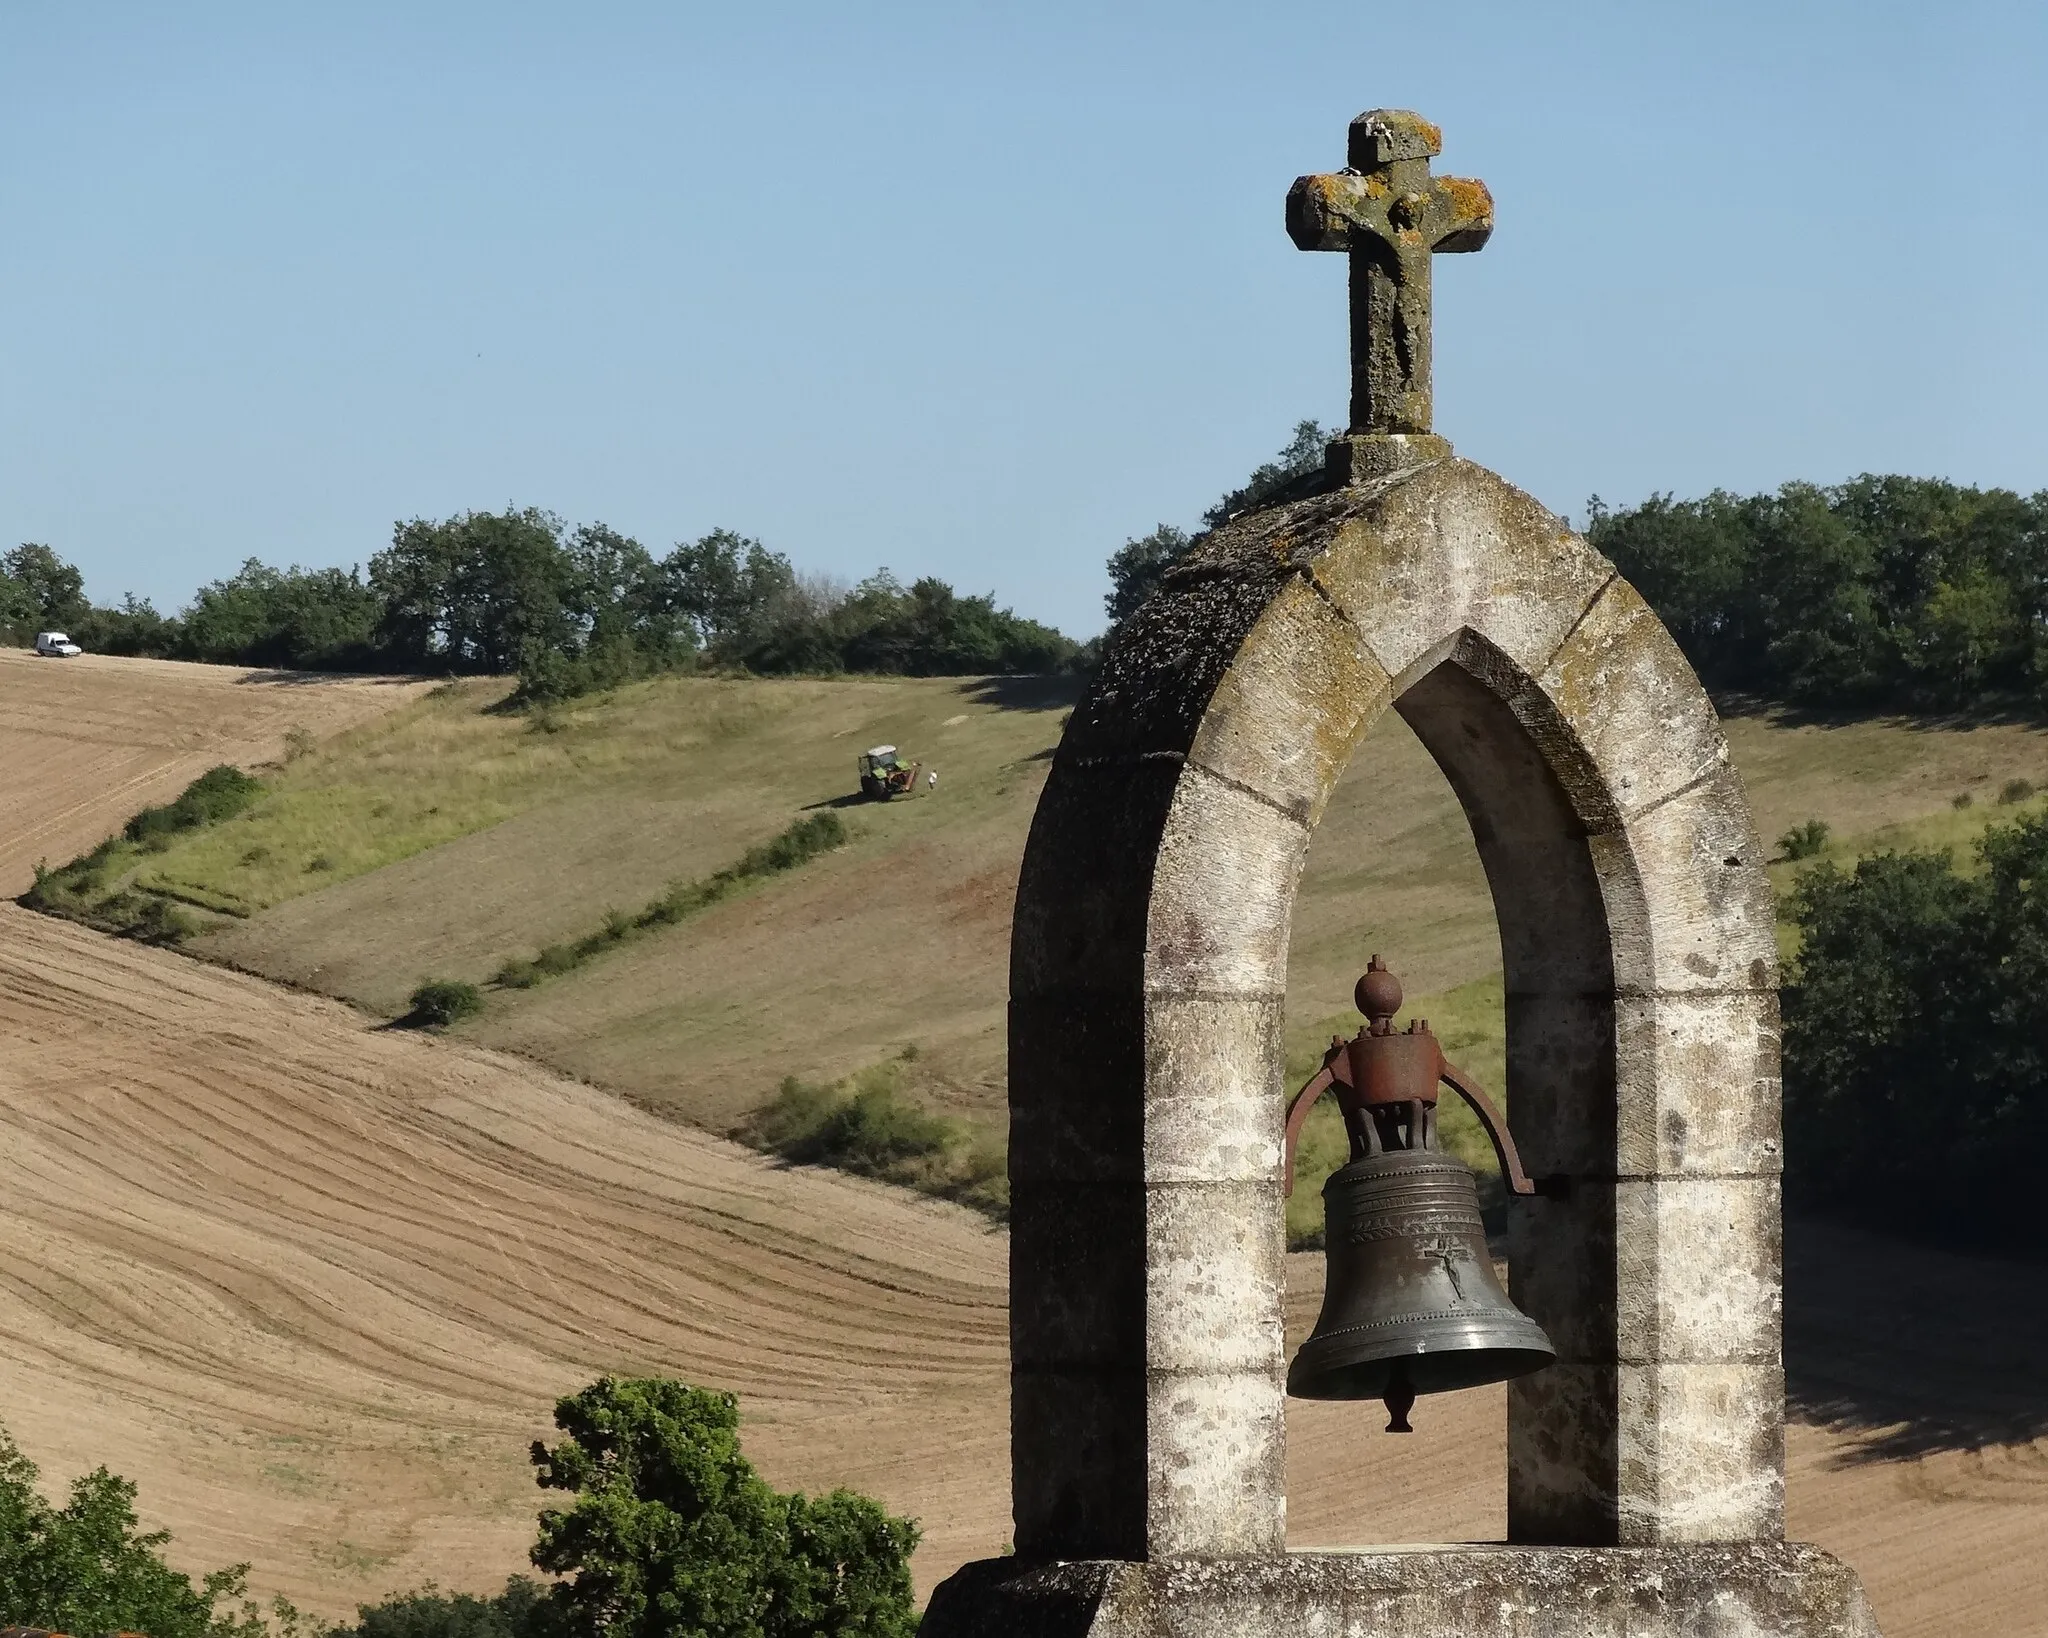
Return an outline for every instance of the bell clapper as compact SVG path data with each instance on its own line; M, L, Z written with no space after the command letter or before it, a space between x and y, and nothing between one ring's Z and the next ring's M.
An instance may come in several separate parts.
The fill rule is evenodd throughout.
M1407 1418L1417 1396L1409 1381L1405 1368L1397 1364L1390 1384L1382 1397L1390 1419L1384 1432L1404 1434L1414 1431Z

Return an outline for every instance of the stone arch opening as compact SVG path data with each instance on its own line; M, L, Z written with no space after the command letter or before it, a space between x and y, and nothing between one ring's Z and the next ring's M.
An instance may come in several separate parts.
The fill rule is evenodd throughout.
M1612 967L1602 894L1583 825L1539 746L1483 677L1514 677L1516 667L1469 628L1442 643L1391 684L1389 710L1365 730L1305 851L1298 908L1309 908L1318 885L1344 879L1362 836L1383 828L1369 810L1384 799L1412 826L1420 798L1441 814L1421 836L1385 836L1369 889L1349 880L1339 955L1329 928L1295 914L1290 938L1287 1089L1305 1079L1304 1040L1358 1029L1350 988L1369 950L1384 953L1407 989L1404 1017L1430 1017L1450 1057L1500 1098L1509 1080L1492 1046L1460 1050L1457 1023L1429 1002L1429 992L1497 973L1502 1003L1512 999L1518 1014L1517 1044L1583 1035L1589 1047L1564 1071L1546 1055L1517 1064L1511 1124L1518 1132L1536 1105L1547 1139L1563 1124L1594 1126L1585 1149L1601 1150L1600 1112L1613 1107L1612 1008L1585 1000L1612 992ZM1463 1406L1426 1399L1416 1407L1417 1440L1385 1439L1373 1404L1285 1400L1284 1417L1290 1462L1289 1540L1308 1546L1354 1539L1362 1526L1383 1540L1500 1539L1507 1492L1507 1466L1498 1454L1447 1496L1440 1467L1447 1437L1469 1465L1476 1427L1497 1451L1505 1431L1504 1385ZM1287 1218L1290 1233L1321 1218L1320 1171L1342 1154L1343 1129L1327 1099L1319 1165L1298 1164ZM1288 1357L1300 1345L1316 1304L1303 1305L1303 1277L1320 1284L1325 1252L1289 1255ZM1446 1129L1462 1129L1456 1150L1487 1175L1495 1171L1491 1148L1458 1100L1446 1098ZM1483 1187L1512 1235L1551 1202L1520 1202ZM1328 1467L1333 1457L1351 1478L1336 1492L1342 1511L1333 1513ZM1302 1014L1305 965L1314 975L1316 1028ZM1510 1290L1527 1285L1529 1257L1509 1257ZM1426 858L1434 891L1426 895L1404 880ZM1299 1491L1306 1467L1317 1475L1313 1502ZM1444 915L1452 918L1447 951L1438 941ZM1382 885L1394 885L1393 903L1383 908Z
M1508 1002L1508 1091L1527 1165L1572 1179L1569 1197L1518 1206L1509 1227L1516 1300L1550 1332L1560 1363L1510 1386L1508 1500L1511 1539L1554 1544L1774 1540L1781 1534L1774 948L1764 862L1710 705L1664 629L1597 553L1526 497L1469 463L1441 460L1240 519L1213 535L1123 635L1062 740L1026 853L1012 950L1013 1490L1019 1552L1033 1557L1162 1559L1284 1552L1283 1255L1278 1179L1282 1013L1291 904L1308 838L1352 749L1381 711L1396 708L1436 759L1466 811L1496 905Z

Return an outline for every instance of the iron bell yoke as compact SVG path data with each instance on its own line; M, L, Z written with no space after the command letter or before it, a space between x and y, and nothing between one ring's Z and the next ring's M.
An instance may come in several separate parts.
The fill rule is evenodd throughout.
M1499 1283L1486 1241L1474 1171L1437 1146L1439 1085L1448 1085L1470 1105L1489 1135L1510 1194L1562 1193L1562 1180L1528 1178L1502 1116L1478 1084L1446 1060L1425 1019L1395 1033L1391 1020L1403 1001L1400 983L1375 954L1354 993L1368 1024L1352 1040L1334 1039L1320 1071L1295 1095L1288 1112L1285 1137L1286 1190L1292 1192L1296 1144L1310 1110L1326 1092L1335 1092L1350 1142L1350 1160L1324 1183L1326 1287L1318 1323L1289 1366L1286 1389L1294 1397L1337 1400L1383 1398L1389 1412L1388 1432L1409 1432L1407 1413L1417 1396L1505 1380L1550 1365L1556 1355L1543 1329L1515 1306Z

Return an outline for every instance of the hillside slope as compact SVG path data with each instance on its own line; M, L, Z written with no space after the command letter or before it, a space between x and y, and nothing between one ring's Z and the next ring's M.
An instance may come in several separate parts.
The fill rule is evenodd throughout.
M0 1401L7 1424L53 1480L104 1462L139 1480L145 1521L174 1527L173 1559L192 1568L252 1559L257 1583L324 1615L427 1580L487 1592L520 1567L539 1501L522 1456L555 1395L605 1370L663 1371L743 1393L746 1447L781 1486L853 1484L924 1520L919 1588L1007 1541L1005 1238L962 1211L827 1174L789 1170L504 1055L378 1028L352 1009L0 905L0 1290ZM2048 1635L2048 1439L2030 1404L2048 1348L2048 1275L1794 1229L1793 1376L1828 1424L1789 1430L1792 1528L1844 1555L1864 1575L1890 1638L1979 1630L2019 1638ZM1424 1401L1411 1438L1387 1438L1358 1406L1293 1404L1289 1412L1290 1535L1295 1545L1498 1537L1504 1526L1503 1394L1494 1389ZM1320 1256L1290 1258L1290 1338L1305 1334L1319 1300ZM1972 1357L1895 1346L1900 1302L1923 1337L1967 1336Z
M93 655L59 661L39 658L26 649L0 648L0 853L0 897L16 896L28 886L40 861L57 866L98 843L144 806L167 801L207 767L224 761L247 767L279 759L294 728L317 740L376 716L426 692L430 685L403 678L330 677Z
M936 793L843 809L853 837L846 849L529 991L497 991L467 1037L527 1054L722 1131L790 1074L829 1081L916 1043L922 1096L991 1119L1000 1111L1009 912L1023 843L1072 686L947 679L773 681L690 678L650 682L548 717L545 728L481 709L503 685L462 684L295 764L250 817L175 846L153 869L249 909L196 942L195 950L396 1015L413 986L431 975L486 981L505 960L597 929L608 909L637 909L673 879L708 875L817 805L846 801L858 749L888 740L940 771ZM1499 960L1489 898L1465 822L1439 772L1397 716L1387 716L1355 757L1311 845L1295 920L1289 984L1290 1033L1299 1056L1349 1014L1351 984L1372 950L1387 955L1418 999L1488 980ZM2019 725L1802 724L1752 715L1727 724L1767 839L1812 817L1865 841L1902 822L1979 826L2006 780L2048 781L2048 735ZM1497 1002L1482 994L1439 1003L1433 1017L1472 1013L1497 1042ZM1498 1046L1469 1049L1482 1069Z

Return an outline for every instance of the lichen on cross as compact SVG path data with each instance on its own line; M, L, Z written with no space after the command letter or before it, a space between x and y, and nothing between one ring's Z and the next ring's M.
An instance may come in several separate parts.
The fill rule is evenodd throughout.
M1431 335L1433 253L1476 251L1486 243L1494 226L1493 201L1483 181L1429 175L1429 160L1441 151L1441 130L1408 110L1375 110L1359 115L1349 126L1347 169L1339 173L1299 177L1287 196L1287 230L1297 248L1350 253L1352 393L1350 435L1425 434L1432 432Z

